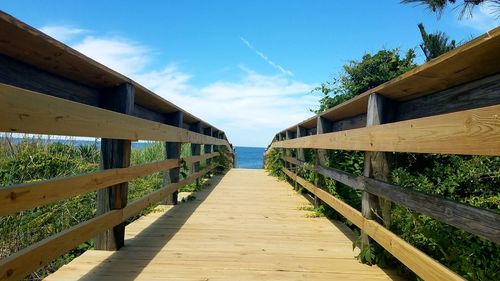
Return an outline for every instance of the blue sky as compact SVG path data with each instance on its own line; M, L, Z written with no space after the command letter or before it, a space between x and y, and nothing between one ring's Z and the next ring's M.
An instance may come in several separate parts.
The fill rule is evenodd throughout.
M128 76L190 112L224 130L233 144L247 146L266 146L277 131L312 116L308 109L315 107L320 95L310 93L311 89L336 75L349 60L358 59L365 53L375 52L382 48L418 48L420 37L416 24L422 21L429 32L442 30L458 41L469 40L499 25L487 6L476 9L472 19L458 20L456 9L445 13L440 19L422 6L399 4L398 0L321 1L126 1L75 1L44 1L4 0L0 4L2 10L41 30L102 63ZM423 54L417 49L418 62L423 62Z

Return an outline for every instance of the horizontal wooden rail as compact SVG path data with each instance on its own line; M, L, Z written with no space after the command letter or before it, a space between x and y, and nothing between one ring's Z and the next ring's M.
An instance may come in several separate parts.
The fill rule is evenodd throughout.
M366 219L362 216L360 212L327 192L319 188L285 168L282 168L283 172L292 179L319 198L364 231L395 257L403 263L420 277L426 280L463 280L463 278L402 239L375 221Z
M177 183L167 185L158 190L131 203L123 209L111 211L79 224L38 242L0 261L0 281L7 280L20 280L28 274L45 265L55 258L69 251L78 245L90 239L96 235L119 224L128 218L131 217L150 205L163 199L169 194L175 191L181 187L194 181L212 170L216 166L210 166L197 173L191 175L187 178Z
M500 214L484 209L474 207L436 196L427 194L384 182L361 176L356 176L337 169L325 167L317 165L309 165L304 162L291 157L284 156L282 159L305 169L311 170L342 183L352 188L359 190L363 190L401 205L405 207L429 216L440 221L489 240L500 245Z
M233 151L227 140L192 132L188 130L111 111L42 94L0 83L0 131L7 132L91 137L132 140L148 140L202 144L223 145Z
M397 152L433 153L475 155L500 155L500 105L480 108L393 123L343 131L309 136L271 143L271 148L311 148L328 149Z
M92 191L117 184L130 181L136 178L157 172L164 171L173 168L179 167L179 159L172 159L149 163L141 165L122 168L103 170L98 172L63 178L58 178L45 181L26 184L16 185L0 189L0 216L13 214L17 212L44 205ZM219 152L199 156L189 157L182 159L188 163L209 159L219 155Z
M191 156L183 159L186 163L187 164L191 164L197 162L204 161L218 156L221 154L218 152L212 152L214 153L209 153L195 156Z

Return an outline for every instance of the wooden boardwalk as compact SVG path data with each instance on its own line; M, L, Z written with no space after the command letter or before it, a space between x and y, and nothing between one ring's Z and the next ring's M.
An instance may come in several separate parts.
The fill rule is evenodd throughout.
M232 280L399 280L394 272L383 270L377 267L360 264L355 258L356 253L352 249L353 234L347 227L340 223L330 221L325 218L312 218L310 212L303 209L311 204L302 196L293 191L290 185L267 175L265 170L232 169L223 177L213 177L211 186L195 194L196 199L147 215L126 227L126 246L117 252L99 251L88 251L47 278L47 280Z

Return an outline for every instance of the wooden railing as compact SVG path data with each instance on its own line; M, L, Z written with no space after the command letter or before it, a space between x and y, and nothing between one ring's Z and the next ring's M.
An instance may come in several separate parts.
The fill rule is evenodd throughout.
M500 155L500 52L500 27L401 76L366 92L355 98L278 133L266 151L267 156L272 149L283 149L285 165L283 171L289 178L302 186L317 198L330 206L362 230L362 247L370 243L369 236L424 280L459 280L461 277L394 234L377 221L376 216L390 221L390 201L496 243L500 244L500 216L498 212L478 208L435 196L397 186L388 182L390 175L388 153L397 152L479 155L495 156ZM312 183L298 176L300 169L307 169L360 191L362 195L362 209L359 211ZM365 152L364 175L358 176L340 170L326 167L328 150L353 150ZM316 163L306 164L304 154L304 148L316 149Z
M101 138L101 170L98 172L0 188L0 216L5 216L97 190L97 215L93 218L40 241L5 258L0 261L0 280L18 280L85 241L95 237L95 248L103 250L118 250L124 243L124 222L155 202L166 201L170 204L177 203L177 189L198 180L216 167L215 157L224 156L234 163L234 152L223 131L201 120L151 92L137 83L111 70L10 16L0 12L0 103L0 132L56 135ZM131 141L137 140L161 141L165 143L165 160L137 166L130 166ZM131 202L127 202L128 182L136 178L162 171L166 172L164 186L150 194ZM191 157L181 158L181 146L184 142L191 144ZM181 179L180 168L185 164L191 165L193 173L185 178ZM206 161L206 167L200 170L200 161ZM200 153L204 144L204 154Z

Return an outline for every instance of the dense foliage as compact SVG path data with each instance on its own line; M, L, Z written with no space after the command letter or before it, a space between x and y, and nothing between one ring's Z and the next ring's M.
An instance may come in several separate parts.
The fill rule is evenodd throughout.
M415 54L411 48L401 57L399 49L383 49L374 54L365 54L360 61L352 61L343 66L343 71L338 78L334 78L333 81L328 81L322 84L313 91L323 93L318 109L313 111L319 113L350 99L364 92L396 77L410 70L416 66L414 62Z

